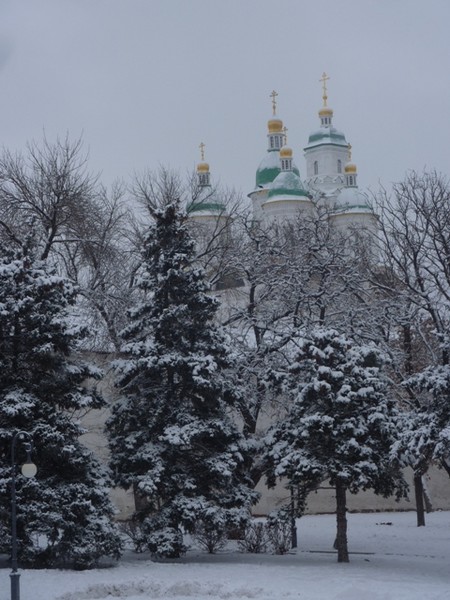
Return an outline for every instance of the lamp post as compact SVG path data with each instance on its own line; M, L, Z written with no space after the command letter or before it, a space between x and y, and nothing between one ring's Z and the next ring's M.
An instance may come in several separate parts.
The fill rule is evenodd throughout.
M10 575L11 581L11 600L20 600L20 573L18 573L17 556L17 512L16 489L16 461L15 452L18 439L22 441L24 448L27 454L26 461L22 466L21 472L26 478L30 478L34 477L37 471L36 465L31 462L30 454L33 448L32 439L29 433L22 431L14 433L11 444L11 524L12 546L11 562L12 570Z

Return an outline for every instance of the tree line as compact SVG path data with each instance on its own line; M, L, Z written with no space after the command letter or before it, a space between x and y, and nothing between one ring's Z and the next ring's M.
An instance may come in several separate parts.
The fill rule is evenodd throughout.
M295 221L265 225L255 222L238 194L231 190L212 189L228 209L214 222L198 223L188 217L185 207L200 194L195 176L185 178L164 168L135 177L130 185L116 184L107 189L89 170L82 142L67 139L30 145L24 155L4 151L0 158L0 491L0 551L7 553L11 545L9 522L10 443L15 430L32 434L38 474L34 480L18 480L18 531L23 564L93 566L103 556L120 557L122 544L108 492L112 485L134 490L139 546L161 556L179 557L186 549L182 533L193 533L200 522L205 531L223 532L245 528L258 495L254 488L261 479L273 486L280 479L296 494L295 512L300 517L309 493L328 480L336 493L338 561L347 562L346 494L369 489L380 495L401 497L408 493L402 469L412 467L419 525L425 524L423 477L433 462L450 472L450 369L449 365L450 247L450 187L446 178L434 172L408 173L403 181L377 193L372 199L380 222L376 238L361 229L336 230L331 214L318 203L314 218L300 214ZM83 413L104 406L112 411L106 427L111 459L103 466L81 443ZM115 388L109 396L99 392L96 384L105 374L90 360L96 351L111 354Z

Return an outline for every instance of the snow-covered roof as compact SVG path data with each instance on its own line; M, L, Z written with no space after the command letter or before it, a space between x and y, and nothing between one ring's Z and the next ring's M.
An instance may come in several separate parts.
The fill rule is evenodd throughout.
M324 145L325 144L329 144L348 147L348 143L347 142L344 134L333 127L323 127L318 130L310 134L308 141L308 145L304 149L306 150L316 146Z
M298 175L293 171L281 171L270 186L269 195L270 200L274 200L277 196L288 196L292 199L297 198L308 198L308 194L303 183Z

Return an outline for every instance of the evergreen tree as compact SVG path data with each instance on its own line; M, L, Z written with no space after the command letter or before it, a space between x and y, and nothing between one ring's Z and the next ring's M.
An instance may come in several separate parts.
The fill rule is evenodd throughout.
M69 310L75 299L75 290L68 281L60 277L43 262L34 258L32 245L28 240L21 251L1 249L0 268L0 451L2 458L0 469L0 552L9 552L11 547L10 516L11 442L15 431L28 432L34 442L33 459L38 468L37 476L29 481L17 476L19 558L25 565L48 566L65 563L80 568L91 567L103 555L119 557L121 542L112 522L113 508L108 497L108 481L105 471L79 440L83 430L78 419L82 411L103 406L103 400L94 390L85 387L86 379L99 377L99 371L72 354L82 333L70 317ZM23 448L17 443L17 463L23 460Z
M117 362L118 381L121 397L113 407L112 416L107 425L111 452L111 464L118 485L134 489L136 497L142 500L134 516L140 523L145 545L155 554L176 557L184 551L181 527L191 532L200 519L206 527L219 528L242 524L248 518L250 505L256 497L245 474L245 447L231 415L240 388L227 378L227 369L231 366L228 349L223 335L214 324L218 303L209 294L203 271L193 266L194 244L188 233L178 202L169 197L158 207L148 205L154 221L144 243L142 267L137 285L145 296L142 303L130 312L130 323L124 332L123 358Z
M409 409L402 412L402 431L392 449L393 456L404 462L405 466L411 466L414 472L415 492L417 511L417 526L425 526L425 511L423 486L415 481L421 479L427 472L431 464L436 463L450 473L448 461L450 453L450 365L445 365L429 366L421 372L404 381L404 385L415 400L410 403Z
M289 374L293 379L294 394L292 406L285 418L273 428L268 437L268 455L273 483L275 476L287 477L291 486L299 485L311 489L327 478L336 491L337 538L338 562L348 562L346 507L346 493L369 489L386 497L396 492L399 497L405 492L405 486L398 466L390 461L390 450L396 435L396 413L394 402L386 395L386 382L381 371L382 355L374 345L360 345L331 329L316 329L299 343L299 352Z

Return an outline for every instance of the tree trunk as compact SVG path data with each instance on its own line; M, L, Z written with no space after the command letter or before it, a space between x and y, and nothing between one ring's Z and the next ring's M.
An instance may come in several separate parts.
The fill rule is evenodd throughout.
M414 474L414 485L416 506L417 518L417 527L425 526L425 513L423 495L423 485L422 478L421 474Z
M337 481L336 486L336 506L337 528L336 542L335 542L338 553L338 562L349 562L348 546L347 539L347 530L346 507L346 486L341 482Z
M290 488L291 507L290 505L291 513L291 548L297 548L297 531L296 520L295 499L294 488L292 485Z
M427 483L425 476L426 475L422 475L422 479L423 495L425 506L426 513L434 512L433 511L432 499L428 488Z

